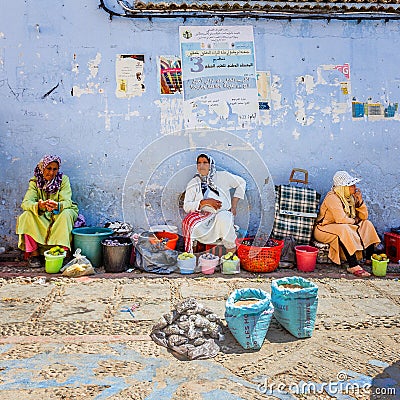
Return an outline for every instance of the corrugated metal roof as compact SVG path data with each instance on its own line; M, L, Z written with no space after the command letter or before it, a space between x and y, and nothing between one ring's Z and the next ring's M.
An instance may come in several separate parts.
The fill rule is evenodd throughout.
M135 9L151 8L170 9L216 10L232 11L243 10L252 10L256 11L265 10L300 12L316 10L320 11L323 10L327 11L331 10L350 11L370 11L377 12L381 11L386 12L390 10L391 12L398 11L400 6L400 2L396 0L371 1L365 0L354 1L338 0L332 0L328 1L324 0L306 1L308 0L270 1L235 1L215 0L211 1L199 0L168 1L160 0L137 0L135 3Z
M100 0L100 7L109 13L111 18L114 15L131 17L155 14L161 16L209 16L260 17L299 18L311 18L317 16L328 18L342 17L357 18L400 18L400 0L381 0L377 1L367 0L290 0L286 1L276 0L263 1L257 0L174 0L170 1L160 0L137 0L132 4L125 0L116 0L118 7L122 12L118 12L115 8L111 10L104 5L104 1Z

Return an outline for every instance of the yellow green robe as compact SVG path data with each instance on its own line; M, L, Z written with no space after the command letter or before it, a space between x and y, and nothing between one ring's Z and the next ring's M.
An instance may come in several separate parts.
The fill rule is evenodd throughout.
M69 178L65 175L63 175L60 188L56 193L52 194L46 192L37 187L37 177L30 178L29 186L22 202L21 206L24 211L17 219L16 232L19 236L18 247L25 252L25 245L24 234L30 235L39 245L50 246L55 245L64 246L71 249L71 242L73 225L78 216L78 209L77 204L72 201L72 192ZM60 203L58 215L51 212L39 210L38 201L50 199Z

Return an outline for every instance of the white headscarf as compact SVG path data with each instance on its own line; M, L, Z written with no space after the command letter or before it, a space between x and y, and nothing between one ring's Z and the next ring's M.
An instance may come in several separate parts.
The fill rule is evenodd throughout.
M210 155L203 153L199 155L198 154L197 160L201 157L205 158L209 161L210 167L209 171L206 177L197 172L195 176L195 177L199 177L201 181L201 186L203 194L206 192L207 188L211 190L219 196L219 192L217 187L213 181L213 178L216 172L216 168L215 161Z

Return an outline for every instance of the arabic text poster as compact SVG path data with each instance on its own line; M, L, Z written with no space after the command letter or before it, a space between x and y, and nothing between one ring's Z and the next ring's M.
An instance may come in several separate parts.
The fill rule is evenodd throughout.
M258 99L257 80L255 66L254 41L253 30L251 26L222 27L198 26L181 26L179 29L181 48L185 127L190 128L206 127L236 129L246 129L253 128L258 122Z

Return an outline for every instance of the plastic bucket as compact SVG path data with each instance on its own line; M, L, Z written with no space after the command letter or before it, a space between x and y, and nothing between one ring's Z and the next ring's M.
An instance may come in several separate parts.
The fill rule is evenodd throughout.
M318 252L318 248L312 246L304 245L295 246L297 266L297 270L305 272L310 272L314 271L316 263Z
M196 264L196 257L191 257L193 258L189 258L182 260L178 258L177 263L178 266L181 274L191 274L195 272Z
M165 245L168 249L175 250L177 242L179 237L178 234L173 233L164 231L162 232L155 232L154 235L160 240L158 241L166 240L166 244ZM156 241L154 239L150 239L151 243Z
M386 276L388 260L382 261L372 259L372 271L373 275L378 276Z
M105 272L123 272L129 269L131 259L133 244L130 238L126 237L109 237L101 241L103 253L103 261ZM109 240L115 241L119 243L119 245L115 245L107 244Z
M49 254L49 250L44 252L45 260L45 271L48 273L59 273L59 272L62 267L64 258L66 257L66 252L60 255L53 255Z
M218 256L213 256L216 258L208 259L203 256L203 255L199 257L199 266L201 266L201 272L204 274L212 274L215 272L215 268L219 265L220 260Z
M224 260L222 257L222 268L221 272L224 274L235 274L240 273L240 260Z
M101 241L107 237L111 236L114 232L111 228L95 227L81 227L79 228L74 228L72 232L74 240L74 249L81 248L81 254L87 257L91 262L94 267L98 267L102 265L102 250Z

